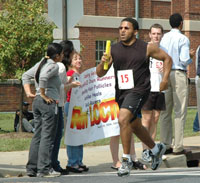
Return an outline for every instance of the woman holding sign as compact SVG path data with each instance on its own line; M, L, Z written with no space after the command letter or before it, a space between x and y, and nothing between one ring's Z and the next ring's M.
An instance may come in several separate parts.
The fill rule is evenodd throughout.
M83 145L75 146L71 146L67 145L67 147L68 163L66 167L66 169L70 172L78 173L82 173L84 171L88 171L89 169L87 166L82 163L83 157ZM78 77L81 72L82 66L82 60L81 56L78 52L74 51L71 56L71 63L70 68L67 73L68 80L71 80L78 81ZM65 111L66 115L68 115L69 103L70 103L71 95L71 90L72 92L71 88L67 93L67 102L65 105Z

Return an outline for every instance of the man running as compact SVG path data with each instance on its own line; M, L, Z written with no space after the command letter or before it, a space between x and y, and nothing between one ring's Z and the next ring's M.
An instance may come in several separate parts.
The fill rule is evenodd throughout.
M107 72L107 70L104 70L104 63L108 61L109 69L113 62L116 84L115 88L116 90L116 100L120 108L119 114L119 118L120 132L123 148L122 164L118 171L118 176L127 176L130 174L130 170L132 166L132 163L130 155L130 146L131 138L132 132L144 143L150 148L150 154L152 157L152 163L151 167L154 171L159 167L162 161L162 156L166 149L165 145L161 143L157 144L154 143L145 127L142 126L140 116L141 118L141 109L147 98L150 91L150 81L149 60L149 56L164 61L164 70L163 77L162 81L160 85L160 91L166 90L168 83L168 77L170 72L172 61L170 57L155 44L149 44L142 41L136 38L139 28L137 21L131 18L126 18L121 21L119 29L119 33L121 41L115 44L111 47L111 55L109 59L108 56L105 52L100 63L97 67L96 71L98 76L100 77L104 76Z

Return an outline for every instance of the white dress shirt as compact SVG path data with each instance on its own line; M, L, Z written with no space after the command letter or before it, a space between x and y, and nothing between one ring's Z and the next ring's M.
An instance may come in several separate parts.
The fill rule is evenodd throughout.
M175 29L171 29L171 31L165 34L164 35L160 43L161 49L162 49L171 56L172 60L173 60L172 69L174 69L187 70L187 66L192 62L192 59L190 57L190 42L188 38L179 31L181 30Z

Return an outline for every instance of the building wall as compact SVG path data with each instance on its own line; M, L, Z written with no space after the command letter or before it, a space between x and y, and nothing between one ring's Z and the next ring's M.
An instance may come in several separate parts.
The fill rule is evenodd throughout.
M6 80L8 81L0 82L0 112L13 112L20 108L21 94L21 88L20 81L16 80ZM26 97L25 93L24 96L24 101L26 101L30 103L29 111L30 110L32 110L32 102L33 100ZM34 84L31 85L31 89L34 93L35 87L34 89Z
M139 0L139 18L158 19L167 20L168 24L168 19L171 14L177 12L181 13L185 20L200 20L200 1L194 0L143 0ZM80 32L79 35L80 42L83 49L82 52L84 64L84 70L95 66L95 52L96 46L95 44L96 40L105 40L109 39L114 40L118 39L118 28L102 28L100 25L100 28L93 26L77 26ZM90 15L100 17L100 16L112 18L119 17L135 17L135 0L83 0L84 6L84 15ZM20 87L16 84L0 84L0 111L15 111L18 107L20 102L19 98L20 94ZM196 30L194 31L187 31L183 32L190 40L191 44L191 48L196 49L200 42L200 31ZM191 82L189 86L189 106L196 106L196 92L195 88L194 79L191 79ZM193 62L188 68L188 78L194 78L196 73L195 70L195 56ZM147 28L139 30L139 37L145 41L149 41L148 32ZM187 28L188 29L192 28L190 23ZM32 101L25 98L25 100L31 103Z

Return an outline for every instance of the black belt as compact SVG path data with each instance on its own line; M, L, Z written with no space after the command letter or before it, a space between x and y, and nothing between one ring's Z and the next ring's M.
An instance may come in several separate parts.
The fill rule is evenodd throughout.
M187 73L187 70L177 69L170 69L173 71L179 71Z

